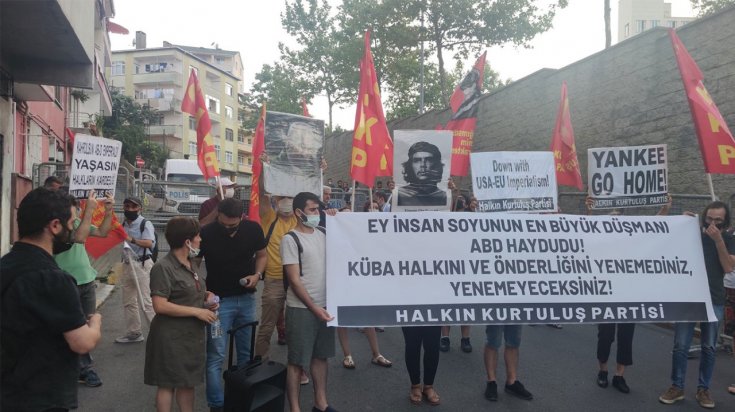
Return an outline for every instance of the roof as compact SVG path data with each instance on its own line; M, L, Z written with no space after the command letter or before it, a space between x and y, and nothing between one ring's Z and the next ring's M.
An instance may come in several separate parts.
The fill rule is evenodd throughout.
M113 49L112 54L124 53L145 52L151 52L167 50L171 50L178 51L187 55L203 64L204 64L226 75L238 80L242 80L241 78L227 71L200 58L191 52L188 51L179 46L175 46L171 46L163 47L159 47L140 49L114 50Z
M217 54L233 56L240 52L234 51L225 50L217 48L194 47L190 46L176 45L172 44L172 46L180 48L191 53Z

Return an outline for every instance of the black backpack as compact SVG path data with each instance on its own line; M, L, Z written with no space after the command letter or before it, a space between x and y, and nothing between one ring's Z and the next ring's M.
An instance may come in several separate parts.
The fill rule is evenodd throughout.
M155 230L155 226L153 226L154 232L154 247L151 249L145 248L143 257L150 255L153 262L156 262L158 257L159 251L158 237ZM140 225L140 229L141 235L144 231L145 225L148 221L145 219L143 219Z
M303 277L303 274L301 260L301 256L303 252L303 248L297 235L292 231L290 231L285 234L291 236L297 245L299 262L299 271L300 277ZM289 282L286 273L285 266L284 264L283 271L283 281L284 291L287 291L289 287ZM319 226L315 228L320 231L326 235L326 228Z

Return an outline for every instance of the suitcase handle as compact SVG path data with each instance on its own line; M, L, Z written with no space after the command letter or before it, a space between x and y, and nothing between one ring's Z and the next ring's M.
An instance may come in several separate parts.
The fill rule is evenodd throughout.
M228 369L230 369L233 365L233 350L235 345L234 338L237 331L246 327L252 327L251 339L250 356L251 363L254 359L254 354L256 335L256 329L259 322L256 320L239 325L234 327L227 331L229 336Z

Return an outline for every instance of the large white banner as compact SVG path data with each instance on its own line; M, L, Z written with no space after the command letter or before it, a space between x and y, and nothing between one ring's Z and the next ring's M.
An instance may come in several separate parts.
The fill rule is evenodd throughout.
M395 212L435 211L450 210L451 204L451 193L448 189L451 166L452 131L420 130L394 130L394 180L396 187L391 199L392 203L391 210Z
M69 193L78 198L87 199L90 190L94 190L99 198L109 195L114 197L122 148L122 142L115 140L83 134L75 134L70 174Z
M588 149L588 179L589 195L593 200L593 209L601 209L665 205L668 201L667 148L665 144L656 145L606 148L594 148Z
M348 326L390 326L413 325L647 322L714 321L697 218L687 216L597 216L425 212L393 214L346 213L327 218L327 311L336 318L331 325Z
M322 192L321 161L323 153L324 129L324 121L302 116L275 112L267 112L265 124L265 145L264 150L270 160L263 168L264 184L266 192L274 195L293 196L301 192L311 192L321 197Z
M471 165L474 194L478 200L478 210L485 212L557 212L557 188L553 154L549 152L482 152L480 153L471 153Z

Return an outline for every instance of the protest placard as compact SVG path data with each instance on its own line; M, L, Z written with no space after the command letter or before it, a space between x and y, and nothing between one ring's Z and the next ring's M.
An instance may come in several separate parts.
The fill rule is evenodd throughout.
M322 191L321 162L323 152L324 130L324 121L302 116L268 111L266 115L264 145L264 150L268 157L270 163L264 165L263 171L265 190L270 194L292 197L301 192L310 192L321 196Z
M553 156L551 152L483 152L471 154L471 166L473 182L473 190L478 202L478 210L484 212L552 212L557 211L557 187Z
M592 209L601 209L665 205L668 201L667 148L665 144L656 145L604 148L594 148L588 149L588 179L589 195L593 200Z
M69 193L78 198L88 198L90 189L95 191L98 198L109 194L114 197L121 154L122 142L105 138L82 134L75 134L70 175Z
M395 130L394 135L394 181L396 185L395 194L391 198L391 211L435 211L450 210L451 204L451 193L448 189L448 183L450 176L453 132L449 131L423 130Z
M500 213L492 214L438 212L379 214L346 213L327 218L327 311L337 319L331 325L361 326L645 322L714 321L715 317L712 308L701 243L701 232L697 218L686 216L585 216L552 214L540 215Z

